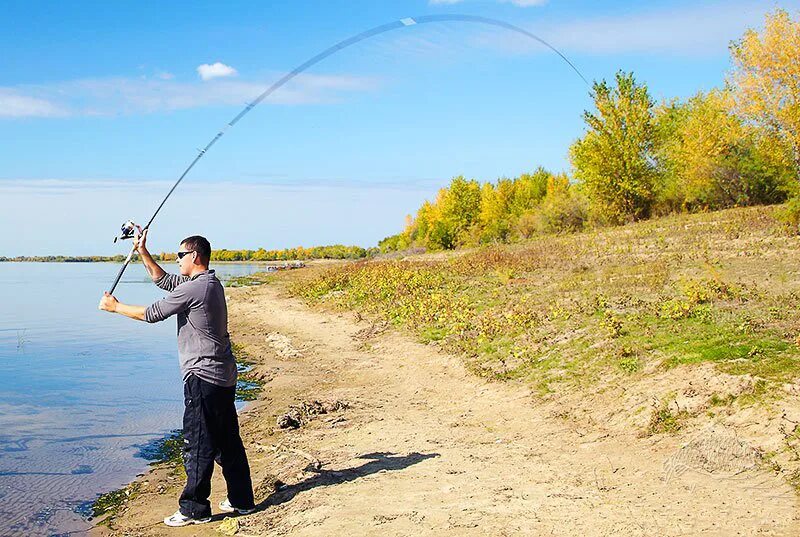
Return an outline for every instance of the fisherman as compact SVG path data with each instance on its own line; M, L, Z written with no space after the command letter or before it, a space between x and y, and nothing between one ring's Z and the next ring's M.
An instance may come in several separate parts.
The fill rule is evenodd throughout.
M148 307L123 304L107 291L100 300L99 309L150 323L159 322L177 314L179 360L184 383L183 454L187 482L179 500L179 511L164 519L164 524L174 527L206 523L211 520L211 505L209 501L215 458L219 461L227 485L228 497L218 505L221 511L248 514L255 510L250 470L245 450L240 436L235 401L237 369L227 328L227 310L223 286L209 267L211 249L209 241L201 236L191 236L181 241L177 255L180 275L166 273L153 259L146 247L147 229L135 239L134 245L154 283L170 294Z

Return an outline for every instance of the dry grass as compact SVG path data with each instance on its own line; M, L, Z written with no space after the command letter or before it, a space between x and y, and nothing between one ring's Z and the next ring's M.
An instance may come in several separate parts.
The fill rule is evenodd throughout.
M795 306L800 295L799 250L796 238L788 235L776 218L777 207L760 207L705 214L676 216L605 230L569 235L540 237L521 244L493 246L446 256L416 256L412 259L364 261L289 275L291 292L310 301L371 314L415 332L422 341L436 342L448 351L463 354L469 367L477 374L496 379L518 379L535 384L542 392L591 383L603 375L641 375L656 369L710 361L729 374L748 374L772 383L789 381L800 375L800 350L795 340L800 332L800 314Z

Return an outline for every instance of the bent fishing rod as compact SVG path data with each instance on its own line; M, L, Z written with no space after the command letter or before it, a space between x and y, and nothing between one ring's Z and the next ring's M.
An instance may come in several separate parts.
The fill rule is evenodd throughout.
M479 16L454 14L439 14L405 18L375 27L343 40L328 48L299 65L273 84L251 102L220 130L189 164L165 196L148 222L143 228L130 221L122 225L122 234L114 240L138 239L139 235L149 228L173 192L198 162L225 133L237 123L257 105L296 76L337 52L372 37L391 31L421 24L444 22L462 22L475 23L503 28L534 40L553 51L589 86L588 80L566 56L549 43L529 31L503 21ZM112 294L120 281L136 250L134 244L108 293Z

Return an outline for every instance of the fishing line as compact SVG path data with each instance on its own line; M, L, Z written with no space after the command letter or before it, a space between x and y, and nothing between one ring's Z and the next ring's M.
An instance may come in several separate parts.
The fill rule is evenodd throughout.
M589 86L588 80L569 59L552 45L534 34L507 22L479 16L452 14L439 14L405 18L375 27L348 38L328 48L296 67L273 84L251 102L218 132L204 148L200 149L198 154L183 172L161 202L148 222L141 230L130 221L123 224L120 239L134 238L138 233L147 230L177 187L198 162L222 136L257 105L299 74L339 51L369 38L391 31L416 25L441 22L468 22L500 27L522 35L534 40L548 48L556 54ZM133 246L108 293L112 295L135 251Z

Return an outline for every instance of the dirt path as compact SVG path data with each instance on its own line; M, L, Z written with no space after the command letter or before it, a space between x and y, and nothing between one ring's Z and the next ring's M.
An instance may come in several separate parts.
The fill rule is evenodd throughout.
M759 467L744 444L714 429L688 439L664 435L644 438L607 408L627 404L630 392L611 389L580 402L563 400L542 403L521 386L485 382L466 373L459 361L393 331L344 315L315 312L270 285L233 291L230 305L232 337L262 362L257 369L267 380L262 399L243 414L242 427L263 509L254 514L238 518L240 535L352 536L357 535L721 535L800 535L800 519L795 493L784 481ZM171 530L158 522L173 511L181 483L162 472L147 476L143 492L117 520L115 535L216 535L222 517L207 525ZM281 430L275 419L292 405L316 400L327 404L345 402L350 406L313 417L297 430ZM224 483L215 474L213 506L224 497ZM271 495L265 494L273 475L288 484Z

